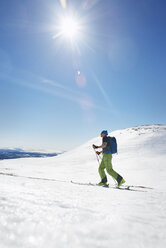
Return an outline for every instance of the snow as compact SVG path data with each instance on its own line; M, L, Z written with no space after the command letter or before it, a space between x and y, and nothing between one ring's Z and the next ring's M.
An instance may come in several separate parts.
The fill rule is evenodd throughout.
M98 173L98 164L95 153L92 148L92 144L101 145L101 137L96 138L77 148L56 157L46 158L28 158L0 161L0 248L9 248L36 247L40 248L67 247L72 248L79 247L96 248L115 247L139 248L148 247L153 248L166 246L166 238L165 234L166 228L166 169L165 165L166 157L166 125L150 125L130 128L116 131L109 135L116 136L118 143L118 155L114 155L113 160L113 168L125 178L127 184L136 185L143 185L154 189L136 189L139 191L131 191L82 185L71 184L71 180L86 183L90 182L95 183L100 181ZM112 186L115 182L108 175L109 182Z

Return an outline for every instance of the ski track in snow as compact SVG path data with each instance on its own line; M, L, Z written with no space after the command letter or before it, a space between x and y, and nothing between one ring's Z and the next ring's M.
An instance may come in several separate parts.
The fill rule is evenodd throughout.
M127 184L150 186L155 189L140 192L117 190L109 188L96 187L92 187L84 185L77 185L70 183L71 180L86 183L90 182L95 183L100 180L97 172L98 166L94 152L91 148L91 143L100 144L100 138L96 138L76 149L54 158L5 160L0 162L0 247L25 248L36 247L41 248L66 247L73 248L73 247L102 248L113 247L142 248L146 247L155 248L157 247L162 248L166 247L166 238L165 234L166 228L166 170L165 165L166 155L166 126L153 125L155 126L144 126L121 130L114 132L118 140L119 154L114 156L113 163L114 169L123 175L126 180ZM28 178L26 177L35 177L58 180L53 181ZM113 180L109 177L109 183L114 184ZM6 174L14 174L18 177Z

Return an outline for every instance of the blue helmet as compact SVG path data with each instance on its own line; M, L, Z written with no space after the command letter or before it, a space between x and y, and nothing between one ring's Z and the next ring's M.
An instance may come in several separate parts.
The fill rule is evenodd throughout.
M101 134L105 134L107 137L108 133L107 130L103 130L101 133Z

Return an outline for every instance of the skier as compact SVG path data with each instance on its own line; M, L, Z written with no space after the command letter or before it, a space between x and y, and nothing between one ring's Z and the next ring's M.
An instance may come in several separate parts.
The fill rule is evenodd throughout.
M103 130L101 133L102 140L103 140L102 144L103 145L97 146L93 144L92 147L95 149L102 148L102 150L101 152L97 151L96 152L97 155L99 155L102 153L103 153L102 161L101 162L98 170L101 178L101 182L98 183L99 186L106 186L107 184L107 177L104 170L106 169L107 173L113 177L117 182L117 186L120 187L123 183L124 185L125 181L117 172L113 170L112 165L112 155L110 150L109 149L110 145L109 147L110 142L108 136L107 138L108 133L107 130Z

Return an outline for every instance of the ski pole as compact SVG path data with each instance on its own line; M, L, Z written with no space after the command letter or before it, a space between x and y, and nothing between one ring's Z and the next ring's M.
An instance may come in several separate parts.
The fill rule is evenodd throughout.
M95 152L98 163L100 166L100 162L99 157L101 159L99 155L98 156L96 152L94 148L94 152Z

